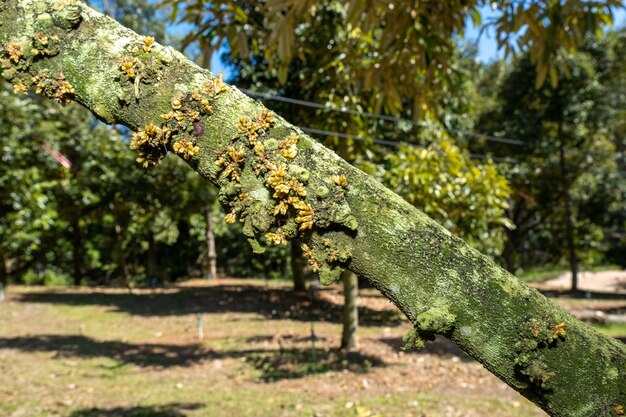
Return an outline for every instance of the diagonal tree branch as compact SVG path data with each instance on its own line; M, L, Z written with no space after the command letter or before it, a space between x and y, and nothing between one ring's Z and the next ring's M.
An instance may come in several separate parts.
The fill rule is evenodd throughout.
M220 202L228 209L227 222L240 221L254 249L261 252L266 244L284 244L297 237L313 268L327 284L338 278L342 268L350 269L373 284L406 314L417 329L406 340L417 345L439 333L448 337L497 376L554 416L581 417L622 415L626 401L626 350L621 343L602 335L577 320L522 283L390 191L248 97L192 63L171 48L163 47L126 29L109 18L74 0L0 0L0 59L3 77L13 82L17 93L34 90L62 103L75 99L107 124L121 123L136 131L131 144L138 152L138 160L146 166L157 164L168 150L179 154L197 172L220 189Z

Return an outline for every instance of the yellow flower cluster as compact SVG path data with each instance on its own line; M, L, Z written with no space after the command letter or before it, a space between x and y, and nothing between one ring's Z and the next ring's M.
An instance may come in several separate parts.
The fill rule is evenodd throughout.
M36 94L43 93L53 100L63 105L65 105L71 101L75 93L75 89L73 85L66 80L65 76L61 73L54 79L49 79L46 72L40 72L39 74L31 78L31 83L36 86ZM18 89L22 89L21 85ZM16 91L18 88L16 84Z
M553 327L552 330L552 337L553 339L564 338L566 335L566 326L565 322L561 322Z
M130 145L132 149L138 150L139 155L136 161L146 167L150 165L156 165L159 163L161 152L160 150L166 146L171 135L171 131L167 128L162 128L150 122L144 129L133 134Z
M52 90L49 97L55 101L64 105L71 101L72 98L75 93L75 90L72 84L69 83L65 78L63 74L59 74L57 77Z
M317 261L315 259L313 251L310 249L308 245L302 243L301 248L305 256L307 257L309 265L310 265L313 272L318 272L319 268Z
M314 212L311 206L299 197L306 197L306 190L303 184L294 178L287 178L285 164L276 165L270 162L266 165L269 171L269 174L266 181L268 185L274 189L273 197L279 199L278 203L274 208L274 215L284 215L288 212L288 207L291 206L298 211L298 215L295 220L300 226L300 230L304 230L311 229L313 225L313 218Z
M148 145L153 147L157 147L166 144L169 137L170 131L157 126L152 123L150 123L144 127L144 130L141 130L133 134L130 144L132 149L137 149L144 145Z
M23 56L23 52L20 45L14 42L10 42L4 48L9 57L9 59L13 61L14 63L18 63Z
M153 44L154 44L155 40L155 38L151 36L147 36L143 38L143 48L144 52L150 52Z
M223 169L221 176L223 178L230 178L235 181L240 181L240 165L245 162L245 148L241 145L236 148L228 145L226 154L228 158L223 155L219 156L215 163L216 167Z
M215 98L222 92L226 89L226 85L223 80L223 74L219 72L218 76L209 81L205 82L200 88L200 92L204 94L207 98L211 100Z
M126 75L127 75L130 80L135 80L137 76L137 72L140 66L140 62L138 58L131 56L124 56L118 59L118 64L121 71Z
M298 135L294 134L281 141L279 144L279 148L281 149L281 155L286 158L292 159L297 156L297 144L299 139Z
M268 241L269 242L275 245L286 245L288 241L287 240L282 229L278 228L275 233L267 233L265 236Z
M200 148L194 144L189 138L184 138L177 141L172 145L172 149L173 149L175 153L182 155L185 160L187 160L191 157L197 154Z
M259 116L252 121L248 120L245 116L240 118L238 127L239 131L247 137L251 145L254 146L257 144L259 133L270 128L274 120L274 113L264 108Z
M343 175L333 175L332 177L332 181L337 185L343 188L346 188L348 185L346 177Z
M25 85L22 81L18 81L15 85L14 83L14 93L17 94L27 94L28 90L28 86Z

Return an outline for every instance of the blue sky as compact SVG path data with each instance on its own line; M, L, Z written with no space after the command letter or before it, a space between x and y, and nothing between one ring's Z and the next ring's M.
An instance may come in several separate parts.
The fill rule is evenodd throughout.
M490 62L503 56L503 50L498 51L493 28L491 28L484 31L480 37L478 47L478 57L484 62ZM465 36L465 40L475 42L479 37L480 27L477 27L469 23ZM487 23L492 18L498 15L498 11L493 11L490 6L483 6L480 10L483 23ZM615 23L614 27L618 28L626 26L626 11L623 9L618 9L615 14Z

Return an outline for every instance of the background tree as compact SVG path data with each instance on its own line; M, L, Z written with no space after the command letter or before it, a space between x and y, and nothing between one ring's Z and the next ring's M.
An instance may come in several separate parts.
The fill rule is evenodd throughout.
M620 365L626 356L623 345L584 326L455 237L442 227L376 182L280 119L272 116L235 89L228 87L168 49L121 29L112 21L81 5L59 2L56 18L44 21L45 28L63 37L64 53L35 60L28 54L16 70L3 72L18 88L41 70L61 69L68 74L73 98L93 109L99 117L110 122L121 120L137 132L136 141L159 132L150 125L150 120L159 120L160 109L181 108L175 93L204 86L203 91L213 92L212 111L200 117L205 130L197 136L198 149L188 161L193 168L220 187L222 202L249 227L243 231L258 244L283 242L292 232L305 242L310 262L317 267L325 283L339 277L336 261L346 262L348 267L366 278L397 304L417 327L407 341L419 344L436 334L446 335L479 360L490 370L555 416L578 415L608 416L622 413L624 397L624 370ZM142 44L150 50L145 53L167 63L163 68L162 79L145 88L150 94L129 103L118 101L115 89L131 87L135 83L115 76L120 70L120 58ZM0 17L5 24L0 29L3 65L8 66L7 60L23 60L16 45L17 39L34 39L42 9L28 7L29 2L3 5ZM304 174L302 168L310 174L296 177L306 182L306 200L289 201L303 208L285 218L276 218L275 208L283 198L286 172ZM351 214L345 217L316 198L321 187L333 187L336 197L343 198ZM238 172L230 165L222 170L220 151L238 165L243 155L249 158L240 175L224 175L220 172ZM176 133L160 144L174 151L180 148L182 126ZM294 140L290 134L295 131L298 138L296 156L291 149L281 152ZM289 159L289 171L284 171L272 162ZM291 181L288 188L304 198L301 187ZM53 97L71 91L66 87L48 92ZM241 178L246 178L244 195L240 195L237 184ZM119 51L123 39L132 44L128 51ZM265 173L254 169L268 157ZM97 65L89 53L98 44ZM266 197L274 187L281 191L274 197ZM288 229L291 222L308 227ZM101 43L102 33L106 33L110 43ZM311 223L309 211L319 214ZM338 171L345 179L331 179ZM274 142L282 143L281 151L274 148ZM91 23L80 25L83 18Z
M518 138L526 144L515 154L516 163L506 171L514 192L513 203L509 212L510 219L517 227L508 231L503 257L509 270L514 272L518 266L516 252L540 262L554 262L564 256L568 259L573 278L572 289L577 290L576 281L579 259L582 254L592 255L603 239L602 225L607 225L607 218L617 214L613 202L622 202L624 194L617 171L615 145L609 124L611 111L607 93L608 84L603 85L608 67L609 51L605 42L602 46L591 43L579 52L559 55L558 64L569 75L563 77L556 87L545 85L537 90L532 82L537 75L529 57L525 57L514 63L499 86L497 102L484 114L481 124L490 134Z

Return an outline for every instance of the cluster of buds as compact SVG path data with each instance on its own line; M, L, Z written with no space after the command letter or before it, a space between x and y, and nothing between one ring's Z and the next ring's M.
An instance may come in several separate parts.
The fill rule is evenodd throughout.
M342 188L347 188L348 185L346 176L344 175L333 175L331 179L336 185Z
M47 36L46 34L42 33L38 33L33 37L32 41L31 56L40 56L38 55L46 56L55 55L58 51L60 44L60 39L58 35Z
M258 117L251 121L244 117L240 118L238 127L239 131L247 137L251 145L255 146L257 143L259 135L270 128L274 120L274 113L266 109L263 109L261 113Z
M308 245L302 243L301 247L303 254L307 257L309 265L310 265L313 272L318 272L319 270L319 266L316 260L315 259L314 254L312 250Z
M132 149L138 150L137 162L141 164L145 167L152 165L157 165L161 159L165 156L165 149L172 132L168 129L157 126L150 122L144 129L133 134L130 144Z
M216 167L222 169L221 176L223 178L229 178L237 182L240 180L241 169L240 167L245 161L246 152L243 146L234 147L228 145L226 155L224 155L220 152L217 152L219 156L215 163Z
M279 144L279 148L281 149L281 155L286 158L292 159L297 156L297 144L300 136L294 134L281 141Z
M172 148L175 153L182 155L185 160L187 160L197 154L199 150L199 147L195 145L193 141L189 138L183 138L173 143Z
M11 42L4 46L4 51L8 56L9 60L13 61L13 63L17 64L24 56L24 54L21 47L18 43L12 42Z
M298 214L295 220L300 226L300 230L312 229L314 219L313 218L314 211L310 205L300 198L306 196L306 190L303 184L296 178L287 175L285 163L277 166L272 163L267 164L269 173L266 181L268 185L274 189L273 197L279 200L278 203L274 208L274 215L286 215L289 207L290 206L294 208Z
M43 93L53 100L63 105L65 105L71 101L75 93L75 88L65 77L62 73L58 74L55 78L50 78L47 73L47 72L43 71L31 78L30 83L36 87L36 93L38 94ZM26 93L29 87L19 80L14 86L15 93Z

